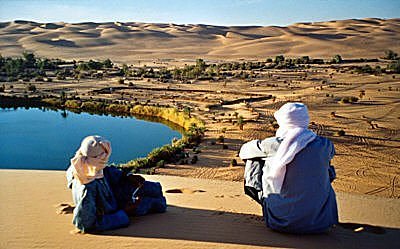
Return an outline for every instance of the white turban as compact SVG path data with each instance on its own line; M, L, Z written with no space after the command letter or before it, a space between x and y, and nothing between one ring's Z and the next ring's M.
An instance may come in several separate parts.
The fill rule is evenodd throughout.
M89 136L84 138L79 149L77 151L75 155L71 160L71 165L74 169L73 171L74 177L78 179L81 184L86 184L92 181L103 177L103 170L106 166L106 164L111 153L111 143L100 136Z
M285 103L279 110L274 113L274 115L279 125L279 127L276 133L276 137L283 139L278 149L276 154L272 160L271 166L266 177L268 183L271 187L273 193L280 193L286 173L286 165L292 161L298 152L305 148L308 144L316 138L316 134L308 129L309 117L307 107L301 103Z

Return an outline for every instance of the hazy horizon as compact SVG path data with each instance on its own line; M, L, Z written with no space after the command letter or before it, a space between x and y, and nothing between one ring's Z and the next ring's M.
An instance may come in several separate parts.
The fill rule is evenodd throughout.
M377 1L371 0L361 2L356 0L298 1L290 0L277 2L266 0L226 0L214 1L210 0L198 1L185 1L181 0L165 1L158 0L148 1L130 1L126 0L112 1L100 1L88 0L84 1L70 0L57 1L47 0L1 0L0 5L0 22L19 20L33 21L41 23L54 22L78 23L85 22L126 22L159 23L190 24L199 24L225 26L287 26L294 23L303 22L313 22L352 19L375 18L385 19L400 18L400 1L392 0Z

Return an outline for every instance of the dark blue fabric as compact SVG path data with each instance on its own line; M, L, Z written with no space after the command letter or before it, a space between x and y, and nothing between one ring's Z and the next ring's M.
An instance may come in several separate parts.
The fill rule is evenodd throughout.
M162 188L160 183L156 182L145 181L143 185L139 190L136 195L140 200L135 212L136 216L144 215L150 213L161 213L166 211L167 205L165 197L163 195ZM112 190L115 194L118 207L123 208L131 201L132 195L135 189L128 181L124 180L124 176L121 170L114 167L107 167L104 171L104 175L110 184Z
M71 169L67 171L68 186L72 188L73 199L75 206L73 218L73 224L79 229L84 232L91 232L115 229L129 225L130 219L123 209L131 200L134 187L126 180L125 173L114 167L107 167L103 170L104 177L93 181L84 185L72 177ZM154 212L165 212L167 207L166 200L163 195L160 183L151 182L145 181L138 194L141 199L136 210L136 215L143 215Z
M327 231L333 225L338 223L338 216L336 199L334 191L331 185L331 181L335 177L334 170L330 165L330 160L333 156L334 152L333 144L327 139L322 137L318 137L295 156L294 160L287 165L285 178L282 189L280 194L269 194L263 201L263 212L265 220L267 226L275 230L285 232L302 234L311 233L319 233Z

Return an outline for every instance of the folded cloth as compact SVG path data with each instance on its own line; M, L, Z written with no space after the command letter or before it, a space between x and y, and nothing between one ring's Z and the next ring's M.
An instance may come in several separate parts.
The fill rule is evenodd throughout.
M91 182L96 179L103 178L103 170L106 166L106 164L111 153L111 145L109 141L100 136L87 136L82 142L80 147L77 151L75 155L71 160L71 168L73 168L73 176L78 179L81 184L86 184Z

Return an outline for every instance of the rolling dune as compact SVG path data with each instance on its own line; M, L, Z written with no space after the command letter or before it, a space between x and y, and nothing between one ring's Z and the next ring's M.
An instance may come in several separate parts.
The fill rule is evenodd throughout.
M336 54L341 54L343 58L372 58L382 56L383 52L388 49L396 51L400 49L400 18L384 20L380 19L369 18L360 20L356 19L309 23L296 23L287 27L269 26L234 26L228 27L198 24L182 25L177 24L141 23L132 22L124 23L118 22L96 23L92 22L80 23L38 23L30 21L16 21L0 23L0 51L3 56L11 56L20 55L25 49L46 57L56 57L68 59L109 58L117 62L132 62L139 59L194 59L200 57L210 59L260 59L281 54L288 56L299 56L308 55L312 57L329 58Z

